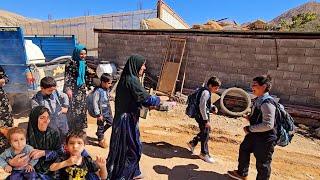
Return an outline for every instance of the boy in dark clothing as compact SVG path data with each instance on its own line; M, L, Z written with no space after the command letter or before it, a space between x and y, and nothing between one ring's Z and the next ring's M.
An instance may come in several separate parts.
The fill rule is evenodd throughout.
M253 153L256 159L256 166L258 173L256 179L259 180L267 180L270 178L271 170L271 165L272 157L276 143L277 138L276 129L275 116L276 118L276 107L274 99L268 94L270 90L272 85L270 76L260 76L253 79L252 89L255 96L257 96L254 103L252 110L252 114L247 118L251 125L244 127L244 131L246 135L243 141L240 146L239 152L238 165L238 169L234 171L228 171L229 176L235 179L243 180L247 179L250 161L250 154Z
M110 88L112 85L112 79L107 73L103 73L100 79L101 82L100 87L94 90L93 99L93 104L95 116L97 117L97 124L98 126L96 134L98 138L100 148L101 147L106 148L107 146L106 139L104 138L104 134L108 128L109 129L112 125L113 120L112 113L110 103L110 95L109 97Z
M97 179L95 180L102 179L106 179L107 177L106 162L105 158L99 157L97 155L97 160L93 161L89 155L83 156L80 154L85 150L86 136L87 138L85 131L74 131L70 132L66 139L67 152L56 160L50 167L50 171L55 171L55 179L68 180L72 179L79 180L84 180L91 179L89 180Z
M212 77L207 81L207 86L202 88L198 90L199 106L197 110L197 114L195 118L199 126L200 130L200 132L188 143L187 144L191 152L193 153L195 147L198 143L200 140L201 144L201 154L198 156L206 162L211 163L215 162L214 161L210 156L208 146L209 134L211 129L209 113L212 107L211 106L211 93L216 93L221 85L221 84L220 80L216 77Z
M68 110L69 104L69 100L66 94L62 92L58 92L56 89L56 82L53 77L45 77L41 79L40 84L41 90L36 94L33 96L31 104L32 104L32 108L36 107L40 105L44 106L49 109L50 113L50 120L49 127L59 131L61 139L61 142L64 142L64 140L69 129L68 124L68 122L66 114Z

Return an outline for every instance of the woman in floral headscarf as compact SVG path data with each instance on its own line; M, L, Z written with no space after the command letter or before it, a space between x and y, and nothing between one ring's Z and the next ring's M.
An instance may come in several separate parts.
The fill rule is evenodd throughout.
M84 45L79 44L75 48L73 52L72 59L66 66L65 71L65 77L64 92L69 96L70 106L67 114L69 122L69 128L71 131L76 129L79 130L83 130L87 128L87 119L86 110L87 112L86 103L86 87L87 71L87 67L85 59L87 54L87 50Z

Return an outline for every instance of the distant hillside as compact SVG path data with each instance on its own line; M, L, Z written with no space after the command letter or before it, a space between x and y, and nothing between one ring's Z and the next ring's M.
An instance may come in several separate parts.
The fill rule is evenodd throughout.
M319 31L320 29L320 3L313 1L312 1L302 5L287 11L288 12L286 12L275 18L271 21L268 23L275 25L280 25L281 20L286 20L287 22L291 22L291 18L298 15L298 14L309 13L315 13L317 16L318 17L314 20L307 23L302 27L298 28L294 28L290 30L293 31Z
M0 26L18 26L22 24L33 22L37 22L41 20L39 20L27 18L23 16L10 12L4 10L0 10Z

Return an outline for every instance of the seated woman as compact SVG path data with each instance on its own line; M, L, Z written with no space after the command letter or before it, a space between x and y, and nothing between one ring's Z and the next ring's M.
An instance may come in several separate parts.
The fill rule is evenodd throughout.
M30 153L30 159L39 159L38 163L33 167L38 174L38 179L44 179L42 180L52 179L53 174L49 169L50 166L63 151L61 146L59 132L48 127L50 121L49 116L49 110L43 106L38 106L33 108L29 116L28 128L27 131L27 143L32 146L36 149ZM24 166L27 161L15 158L8 162L12 166Z

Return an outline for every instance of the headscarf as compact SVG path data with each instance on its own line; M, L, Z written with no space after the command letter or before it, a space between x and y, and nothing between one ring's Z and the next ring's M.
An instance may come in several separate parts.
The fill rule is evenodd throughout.
M142 102L146 100L149 96L149 95L143 87L142 87L138 77L139 76L139 72L145 61L144 57L137 55L133 55L129 57L122 73L116 93L116 94L121 96L123 94L128 93L123 89L120 87L126 87L130 89L131 93L136 101L138 102Z
M44 132L40 131L38 127L38 119L41 114L40 113L48 112L49 114L49 110L46 107L42 106L37 106L31 110L29 117L28 127L27 132L27 136L28 144L32 146L36 149L49 150L56 150L57 142L58 144L60 140L59 135L58 133L49 127L46 128L48 129Z
M77 86L79 87L84 84L85 84L85 76L86 62L85 60L80 58L80 52L83 50L87 51L87 50L84 45L80 44L76 45L76 46L74 50L73 49L72 59L78 63L79 69L78 69Z

